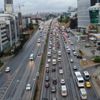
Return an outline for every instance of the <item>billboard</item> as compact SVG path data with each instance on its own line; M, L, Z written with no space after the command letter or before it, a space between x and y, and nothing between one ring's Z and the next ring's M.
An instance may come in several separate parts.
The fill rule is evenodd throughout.
M99 10L91 10L89 11L90 17L90 22L95 24L98 23L99 23Z

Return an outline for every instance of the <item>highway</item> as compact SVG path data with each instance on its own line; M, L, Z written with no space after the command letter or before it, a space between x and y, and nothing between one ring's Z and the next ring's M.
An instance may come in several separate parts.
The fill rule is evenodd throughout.
M38 74L39 74L38 72L40 64L41 59L41 55L42 55L45 42L47 34L48 28L50 24L51 21L49 21L45 23L42 27L44 27L44 31L43 29L42 32L39 30L35 33L25 45L19 54L11 59L7 64L6 66L10 66L11 70L9 73L6 73L4 72L5 68L0 74L0 100L31 100L32 96L32 92L34 91L34 85ZM26 92L25 88L27 83L30 83L31 85L32 91L28 91ZM34 53L34 61L29 61L29 55L32 53ZM38 45L37 41L40 37L40 41L41 40L39 44Z
M80 66L80 61L77 57L73 55L73 53L72 49L75 48L76 50L77 46L77 41L75 40L77 40L75 36L69 33L68 36L69 34L70 39L73 43L73 45L70 44L72 43L67 43L64 41L62 31L59 30L56 25L56 21L54 21L52 25L51 31L49 35L48 51L46 52L49 52L51 50L52 53L51 54L51 58L47 55L45 65L48 64L49 64L49 73L46 72L46 66L45 69L43 83L42 87L41 96L40 100L81 100L80 93L79 89L76 82L76 77L74 72L76 71L73 70L73 66L76 66L78 70L79 70L82 74L83 70ZM90 100L98 100L97 97L96 93L93 87L89 88L85 88L87 93L87 99ZM63 78L65 80L65 84L67 88L67 92L69 94L65 97L64 98L61 94L61 85L60 80ZM60 49L61 51L61 59L60 63L58 60L57 63L58 64L54 65L52 64L52 58L53 59L55 54L53 53L53 49L55 46L57 56L56 57L56 61L59 57L57 53ZM47 80L46 82L45 78L46 76L50 76L48 77L50 78L48 82L51 85L48 87L46 87ZM66 51L66 46L67 46L71 49L70 52L70 56ZM54 93L52 93L52 87L55 87L56 88L56 92ZM57 81L57 85L54 85L53 82L54 77ZM63 74L60 74L59 71L60 68L64 69L63 70ZM57 43L61 44L60 45L59 48L57 47ZM74 62L72 64L70 61L72 58ZM54 73L52 70L54 67L56 70ZM51 62L48 62L48 59L51 59L51 61ZM57 38L57 33L59 36L58 40ZM51 49L49 47L51 46ZM56 29L57 28L57 31ZM50 43L51 41L51 44Z
M58 48L56 47L57 52L59 50L61 50L62 54L61 59L62 57L61 61L62 60L61 62L56 62L58 63L54 66L53 66L51 61L49 64L50 67L49 68L50 72L49 73L45 73L44 78L42 90L41 96L41 100L45 100L45 99L49 100L53 100L54 96L57 100L79 100L79 96L78 98L77 94L76 90L77 91L75 88L75 84L73 80L73 78L70 67L68 59L66 55L65 49L64 48L64 44L61 38L60 32L59 34L59 38L60 39L56 40L56 44L58 42L60 43L60 47ZM63 77L65 80L66 86L68 91L66 92L68 92L68 96L64 97L61 96L61 86L60 81ZM55 86L56 88L56 93L51 93L51 87L53 86L52 82L53 78L57 79L57 85ZM48 76L50 77L50 87L48 88L45 87L45 77ZM64 72L65 73L61 75L60 73L59 75L59 67L63 67L62 68ZM54 72L52 72L52 68L55 67L56 69L56 71ZM53 57L53 53L51 59L52 62ZM49 41L51 41L50 38L49 36ZM48 48L50 45L51 44L48 44ZM53 37L50 33L50 35L54 38L54 35ZM55 39L52 40L55 40L56 38L56 37L55 35ZM46 59L46 63L48 63L47 61ZM49 52L49 47L48 50ZM53 30L52 28L51 30ZM57 31L56 33L58 33ZM48 60L48 57L47 58Z

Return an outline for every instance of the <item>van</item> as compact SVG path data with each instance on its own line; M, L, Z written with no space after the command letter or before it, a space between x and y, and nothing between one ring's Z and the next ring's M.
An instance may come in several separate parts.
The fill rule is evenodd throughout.
M67 90L66 85L61 85L61 95L63 96L67 96Z
M81 77L77 77L77 80L76 81L79 88L85 87L84 86L84 80L82 76Z
M81 88L80 91L80 96L82 100L86 100L87 98L87 93L85 89L86 88Z

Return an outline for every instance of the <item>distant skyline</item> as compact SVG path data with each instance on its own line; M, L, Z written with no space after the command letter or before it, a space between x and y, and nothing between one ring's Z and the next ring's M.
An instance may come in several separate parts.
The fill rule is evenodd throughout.
M77 0L13 0L14 4L14 11L16 12L20 11L19 10L18 6L20 5L21 6L21 10L24 14L29 13L44 12L62 12L67 11L67 10L69 6L76 7L77 7ZM0 9L4 9L4 0L0 0Z

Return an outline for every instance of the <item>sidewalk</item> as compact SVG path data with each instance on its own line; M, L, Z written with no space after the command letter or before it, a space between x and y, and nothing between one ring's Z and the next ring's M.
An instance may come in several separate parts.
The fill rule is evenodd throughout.
M100 100L100 67L98 68L97 68L95 72L93 74L91 78L92 78L92 82L94 86L94 87L96 90L96 92L99 97Z

